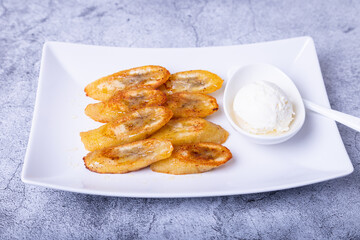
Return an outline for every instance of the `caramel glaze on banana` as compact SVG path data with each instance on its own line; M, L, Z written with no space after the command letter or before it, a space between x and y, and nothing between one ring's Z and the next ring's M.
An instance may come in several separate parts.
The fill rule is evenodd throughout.
M118 72L108 76L99 79L87 85L85 88L86 95L96 100L105 101L112 97L117 91L128 89L139 88L149 88L154 89L158 87L167 81L170 75L169 71L165 68L160 66L149 65L147 66L138 67Z
M156 172L179 175L184 174L190 174L206 172L218 167L224 164L232 158L231 152L225 147L219 144L211 143L198 143L194 144L191 144L175 146L173 152L169 158L156 162L151 165L151 169Z

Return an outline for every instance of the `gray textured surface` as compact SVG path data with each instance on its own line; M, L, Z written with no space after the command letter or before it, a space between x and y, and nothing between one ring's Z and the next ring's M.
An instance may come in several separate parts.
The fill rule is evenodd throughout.
M16 238L41 239L99 238L124 239L136 238L147 239L232 239L360 239L360 134L339 124L340 132L355 169L353 174L343 178L309 186L283 191L239 196L190 199L139 199L93 196L52 190L23 184L19 179L29 134L36 92L42 45L46 40L51 40L126 47L177 47L212 46L248 43L308 35L314 38L331 105L335 109L359 116L360 88L360 1L210 1L126 1L122 2L102 1L22 1L0 0L0 227L0 239Z

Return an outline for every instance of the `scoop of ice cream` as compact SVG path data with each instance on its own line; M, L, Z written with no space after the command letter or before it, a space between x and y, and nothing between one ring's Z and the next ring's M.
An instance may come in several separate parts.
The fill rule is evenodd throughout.
M290 123L291 123L295 114L291 103L285 93L275 84L265 81L258 81L246 85L241 88L234 99L233 107L237 122L241 128L248 132L255 134L280 134L289 130Z

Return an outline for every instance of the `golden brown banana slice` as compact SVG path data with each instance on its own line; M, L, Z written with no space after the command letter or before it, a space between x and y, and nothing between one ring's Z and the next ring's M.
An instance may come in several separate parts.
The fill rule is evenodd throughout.
M121 90L135 88L150 88L154 89L158 87L168 80L170 75L169 71L165 68L160 66L149 65L147 66L138 67L118 72L108 76L99 79L87 85L85 88L86 95L94 99L102 101L106 101L118 91Z
M223 81L219 76L215 74L208 71L202 70L192 70L188 71L180 72L173 74L169 77L169 80L164 83L159 89L169 95L178 92L186 92L205 93L203 94L211 93L221 88Z
M164 126L159 130L153 134L150 138L152 138L171 141L173 145L179 145L192 143L207 142L217 143L220 144L225 142L229 135L227 131L220 126L201 118L179 118L177 119L172 119Z
M172 112L170 109L160 106L156 107L149 107L138 109L118 118L115 120L96 129L80 133L81 139L86 149L92 151L107 147L110 147L135 141L144 139L165 125L172 117Z
M156 106L163 105L166 100L166 95L162 92L158 90L152 89L143 89L135 89L119 91L114 94L110 99L106 101L88 105L85 110L85 114L94 120L100 122L106 123L114 120L118 117L124 115L124 113L145 107Z
M153 139L146 139L119 146L101 149L91 152L84 157L85 167L92 171L99 173L124 173L134 171L146 167L155 162L170 157L173 147L171 143L172 142Z
M205 117L217 111L219 107L215 98L205 94L198 93L194 93L180 92L181 93L176 93L168 96L166 102L164 106L170 108L173 112L173 117Z
M178 175L183 174L187 174L200 173L208 171L212 169L220 166L224 164L232 158L231 152L225 147L219 144L211 143L197 143L194 144L175 146L173 152L169 158L153 163L150 167L152 171L158 172Z

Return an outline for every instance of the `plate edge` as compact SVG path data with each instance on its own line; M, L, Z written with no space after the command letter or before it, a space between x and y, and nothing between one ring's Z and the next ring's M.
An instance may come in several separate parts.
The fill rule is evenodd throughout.
M322 86L325 91L324 91L326 96L327 102L326 106L324 107L327 107L331 109L330 101L327 90L325 84L324 79L321 68L320 63L317 52L316 48L315 43L312 37L308 36L307 39L312 49L316 64L315 69L317 69L321 78L322 82ZM335 120L332 120L338 136L341 141L342 147L347 157L347 161L348 165L347 167L350 172L349 174L353 172L354 171L354 167L351 160L346 148L342 137L341 136L339 129Z
M237 191L230 191L219 193L214 193L208 192L200 194L172 194L171 196L164 194L114 194L107 192L97 191L93 192L84 190L84 191L80 190L80 191L72 188L68 188L52 184L42 183L38 181L34 180L24 179L24 183L47 188L69 192L84 194L104 196L118 197L135 198L189 198L212 197L229 196L251 194L264 193L268 192L286 190L310 185L332 180L350 175L353 171L353 169L349 169L348 171L344 171L329 178L321 178L314 180L301 182L300 184L285 184L280 186L276 188L264 188L263 190L255 191L245 191L241 192Z
M22 182L26 183L27 179L25 175L27 171L30 154L32 150L32 144L34 137L35 127L39 113L40 96L42 91L43 74L44 70L45 59L47 52L49 48L49 44L47 42L43 44L41 60L39 75L38 80L38 84L36 93L36 97L34 107L32 120L29 137L28 140L27 147L25 155L23 162L23 165L21 174L21 178Z
M97 45L78 43L71 42L51 41L46 41L43 46L48 45L73 45L85 47L94 47L111 48L115 48L130 49L137 50L135 49L143 50L147 49L148 50L152 49L157 50L179 49L201 49L218 48L222 48L226 47L227 48L243 46L255 45L264 44L272 44L276 42L287 41L293 41L302 39L307 40L305 39L310 39L313 41L312 37L307 35L303 35L305 36L300 36L296 37L281 39L266 41L257 42L241 44L229 45L210 46L198 47L175 47L171 48L167 47L161 48L163 47L131 47L113 46Z

